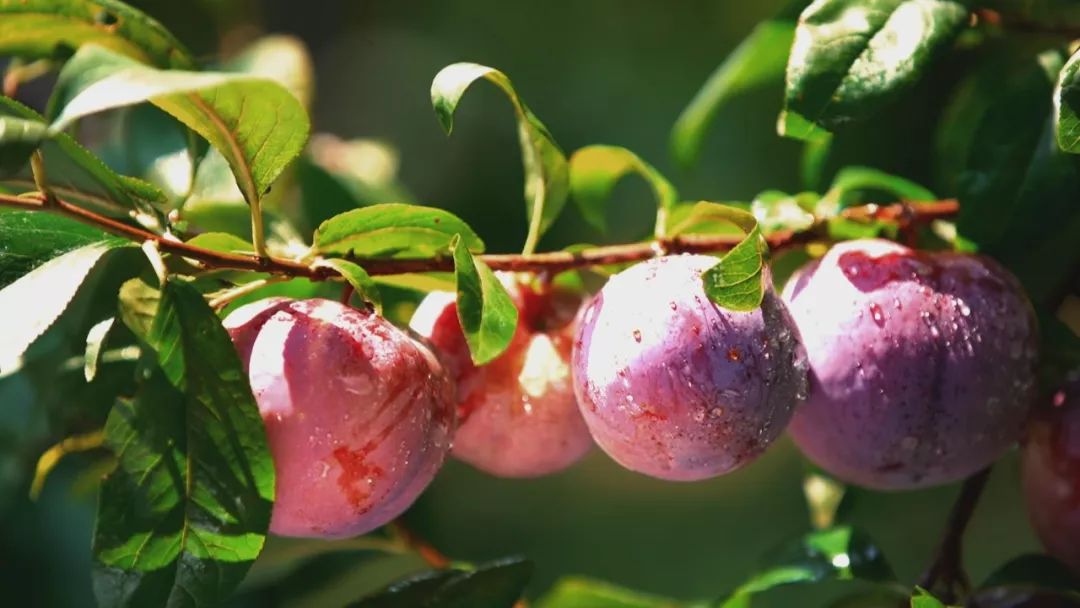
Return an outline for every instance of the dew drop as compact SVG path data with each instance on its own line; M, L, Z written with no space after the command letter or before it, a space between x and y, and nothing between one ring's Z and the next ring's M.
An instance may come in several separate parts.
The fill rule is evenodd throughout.
M635 341L639 343L641 342L642 338L641 331L637 329L636 328L633 332L633 336Z
M870 312L873 320L878 327L884 327L885 318L884 314L880 306L876 303L872 303L869 307Z

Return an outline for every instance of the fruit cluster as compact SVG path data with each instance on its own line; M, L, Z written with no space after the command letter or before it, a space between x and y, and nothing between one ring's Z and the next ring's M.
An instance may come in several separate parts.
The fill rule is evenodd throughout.
M966 254L918 252L885 240L841 243L794 275L778 297L766 270L762 305L749 313L720 308L707 297L700 276L717 261L706 255L661 256L614 275L592 298L528 276L499 274L519 313L515 335L505 352L484 366L473 363L459 322L454 294L435 292L422 301L405 332L370 311L323 300L268 299L236 309L225 322L244 362L266 427L279 479L271 531L284 535L339 537L363 533L394 519L424 490L448 453L484 471L503 477L532 477L564 470L585 455L593 443L626 468L666 480L698 480L731 472L758 457L785 429L811 461L843 481L876 489L902 489L954 482L991 464L1021 437L1034 400L1037 328L1032 308L1015 279L990 259ZM1074 415L1034 416L1025 451L1026 486L1031 500L1057 506L1037 528L1080 527L1080 440ZM1080 567L1073 543L1054 551Z

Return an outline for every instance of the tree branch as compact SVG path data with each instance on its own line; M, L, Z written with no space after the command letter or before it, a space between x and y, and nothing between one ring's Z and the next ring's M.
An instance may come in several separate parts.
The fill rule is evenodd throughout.
M137 242L155 241L160 251L200 261L213 268L253 271L292 277L303 277L318 281L336 278L337 272L325 267L313 268L299 262L279 258L221 252L190 245L98 214L58 198L49 201L40 193L19 196L0 194L0 205L23 210L52 212L98 228L108 233ZM477 256L493 270L554 273L575 268L644 261L666 253L707 253L727 250L738 244L742 237L731 235L684 235L659 241L596 247L578 252L561 251L533 254L489 254ZM960 210L957 200L948 200L920 203L871 204L845 209L840 215L854 221L883 221L907 228L954 216ZM350 258L372 275L382 275L453 270L453 259L449 255L419 259ZM804 231L778 231L765 236L770 248L775 251L826 238L823 234L824 223L819 223Z
M957 587L966 593L970 588L970 583L962 563L963 536L988 479L992 467L988 467L966 478L950 512L942 538L935 555L934 560L919 580L919 586L930 591L940 581L942 588L937 598L952 605L958 599L955 592Z

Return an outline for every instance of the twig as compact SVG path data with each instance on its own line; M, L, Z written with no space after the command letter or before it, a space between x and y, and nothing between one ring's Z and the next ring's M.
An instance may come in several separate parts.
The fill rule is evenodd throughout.
M138 242L155 241L161 251L197 260L213 268L243 270L294 277L305 277L316 281L336 278L338 273L327 267L311 267L299 262L278 258L213 251L170 239L93 212L57 198L47 205L41 193L19 196L0 194L0 205L24 210L53 212L96 227L108 233ZM477 256L494 270L555 273L575 268L645 261L663 253L707 253L728 250L742 239L733 235L682 235L660 242L647 242L597 247L577 252L558 251L534 254L491 254ZM845 209L841 215L850 220L892 222L902 226L919 225L955 216L960 207L955 199L912 204L903 202L887 205L867 205ZM453 270L453 259L447 255L418 259L351 258L371 275L384 275ZM823 224L819 223L804 231L780 230L767 235L766 240L774 251L822 239Z
M964 532L971 518L988 479L992 467L988 467L967 478L964 482L959 495L954 503L949 515L944 532L933 561L920 579L919 584L922 588L929 590L939 582L943 583L939 599L950 604L956 601L955 590L957 586L965 592L970 589L970 583L962 563L962 544Z

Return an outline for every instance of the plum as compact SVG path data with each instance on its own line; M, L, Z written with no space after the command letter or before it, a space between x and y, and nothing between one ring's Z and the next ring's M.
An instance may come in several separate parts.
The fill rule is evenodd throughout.
M458 319L454 293L432 292L419 306L410 323L411 329L430 340L456 381L459 425L452 450L453 456L493 475L505 477L534 477L553 473L567 468L586 454L593 444L574 398L569 361L573 337L574 317L582 301L581 295L554 286L536 287L510 273L496 273L519 310L519 318L513 339L505 352L487 364L478 366L473 363Z
M265 425L277 477L277 492L269 530L277 535L334 538L358 535L385 524L405 510L432 480L448 452L455 424L452 381L436 356L424 345L376 314L323 299L297 300L273 298L242 306L223 321L239 352Z
M1033 398L1037 332L1033 310L1016 280L991 259L967 254L918 252L889 241L870 239L837 244L824 257L800 270L786 285L783 295L801 333L811 364L809 397L793 418L788 432L808 458L841 480L874 489L906 489L954 482L990 464L1018 439Z
M1080 372L1075 379L1053 395L1051 407L1042 409L1032 416L1025 434L1022 453L1022 475L1030 522L1049 553L1063 562L1080 576Z
M721 308L708 299L702 285L701 274L717 263L717 258L700 255L681 255L656 258L634 266L612 277L583 312L573 352L574 381L579 403L593 437L605 452L626 468L667 480L697 480L727 473L753 460L782 432L805 390L807 363L793 322L765 276L767 287L761 306L752 312L735 312Z

